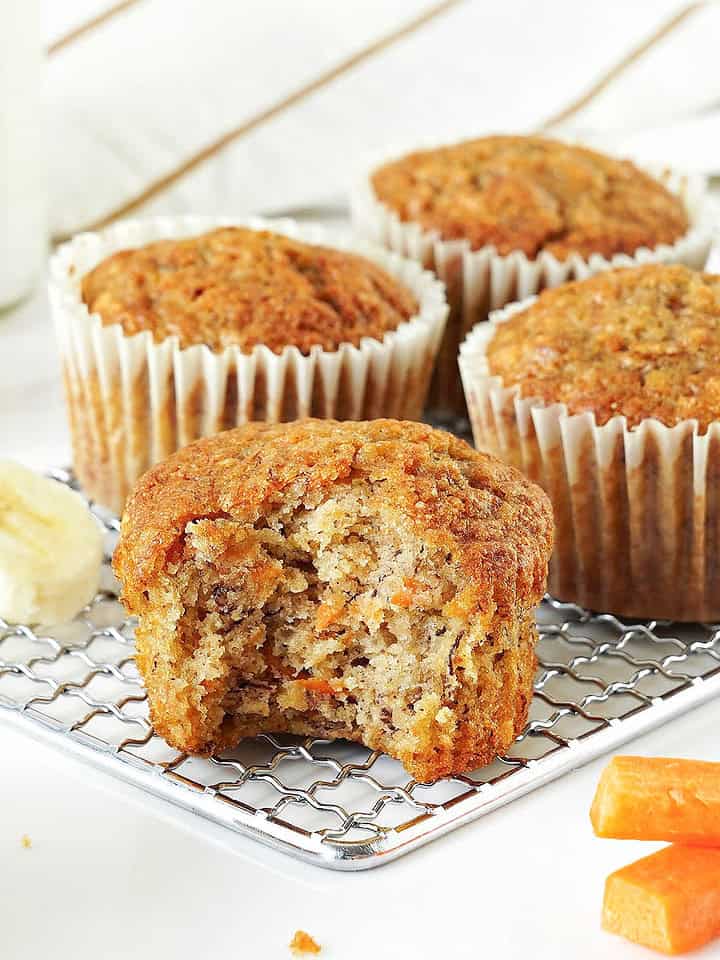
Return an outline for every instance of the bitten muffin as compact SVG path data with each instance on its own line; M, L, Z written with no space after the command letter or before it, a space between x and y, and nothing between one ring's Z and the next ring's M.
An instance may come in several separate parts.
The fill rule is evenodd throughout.
M657 257L702 266L710 240L675 246L688 238L692 218L686 183L680 185L681 197L628 161L611 158L592 150L538 137L494 136L410 154L380 167L370 176L369 195L359 201L358 220L383 244L420 258L447 282L452 310L431 395L431 405L461 412L463 407L457 371L457 350L470 325L487 318L487 311L567 280L607 268L620 257L634 257L638 249Z
M506 749L525 723L532 692L536 635L533 611L543 594L552 538L551 510L545 494L517 471L448 434L417 423L380 420L358 423L309 420L283 425L253 424L193 443L144 475L129 500L114 561L126 608L137 617L138 665L147 685L154 728L178 750L204 754L234 746L245 736L271 731L354 740L399 758L413 777L424 781L478 767Z
M412 264L368 248L368 256L299 240L300 231L283 222L283 228L298 236L235 225L199 232L184 220L119 225L104 234L80 237L60 252L53 267L52 298L63 359L76 471L86 493L119 512L134 481L151 465L192 440L252 420L283 421L310 415L355 419L389 415L420 417L446 312L441 284Z
M717 495L720 463L720 277L679 266L652 265L604 273L542 293L531 305L495 316L488 332L476 329L463 347L461 362L476 442L524 470L546 488L553 502L558 532L549 588L562 599L623 615L686 620L714 620L720 617L720 500Z

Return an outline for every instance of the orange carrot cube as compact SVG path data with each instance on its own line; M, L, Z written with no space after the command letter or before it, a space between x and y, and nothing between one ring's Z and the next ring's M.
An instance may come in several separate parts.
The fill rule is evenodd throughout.
M720 763L664 758L617 756L608 765L601 776L590 814L595 833L600 837L620 839L657 840L705 846L720 846Z
M720 935L720 849L671 845L612 874L606 881L603 911L603 928L610 932L621 935L632 941L668 954L679 954L695 949Z

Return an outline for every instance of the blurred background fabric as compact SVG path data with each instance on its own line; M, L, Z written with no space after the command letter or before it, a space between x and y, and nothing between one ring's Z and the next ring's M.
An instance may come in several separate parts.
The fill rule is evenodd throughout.
M309 0L129 0L114 7L105 0L44 0L44 33L48 48L47 93L52 235L60 237L119 213L275 211L305 205L341 202L353 176L369 156L435 140L439 142L488 133L539 130L556 116L549 132L579 136L610 149L689 168L720 172L720 71L716 68L720 7L717 2L685 4L672 0L610 0L596 5L566 0L457 0L440 4L417 0Z

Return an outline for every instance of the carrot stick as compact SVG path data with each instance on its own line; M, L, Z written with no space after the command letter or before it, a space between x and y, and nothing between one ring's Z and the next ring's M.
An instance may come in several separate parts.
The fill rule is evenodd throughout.
M695 949L720 935L720 849L671 845L612 874L606 881L603 911L603 928L610 932L621 935L632 941L668 954L678 954Z
M616 756L605 769L600 780L590 814L595 833L600 837L621 839L660 840L705 846L720 846L720 763L675 759Z

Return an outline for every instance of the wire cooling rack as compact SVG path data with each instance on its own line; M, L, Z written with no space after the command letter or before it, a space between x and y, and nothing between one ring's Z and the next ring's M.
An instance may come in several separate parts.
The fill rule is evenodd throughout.
M548 599L539 608L538 669L529 723L508 754L482 770L427 785L410 780L400 764L381 754L342 741L265 735L246 741L237 749L205 760L177 753L155 734L147 718L146 696L134 663L133 622L122 612L109 562L118 532L117 519L95 507L91 508L108 533L102 587L90 605L72 622L42 632L0 620L0 714L27 730L149 792L226 827L318 865L345 870L365 869L386 862L531 790L720 693L720 625L679 625L658 621L630 623ZM68 472L51 473L59 482L74 484Z

